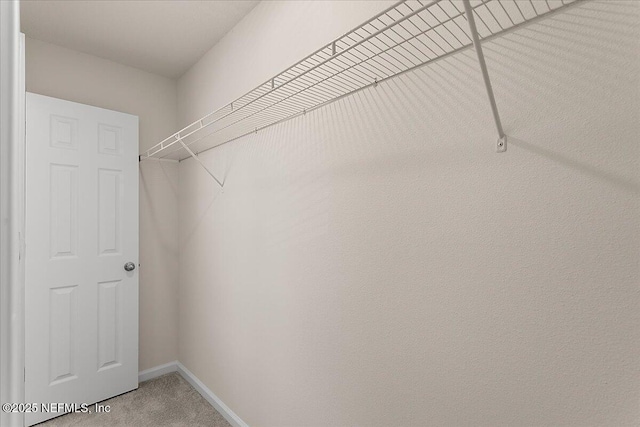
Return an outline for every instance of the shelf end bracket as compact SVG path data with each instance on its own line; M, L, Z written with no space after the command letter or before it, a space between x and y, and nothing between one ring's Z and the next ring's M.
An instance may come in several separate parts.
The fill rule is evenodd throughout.
M466 15L474 47L478 57L478 61L480 66L488 96L496 127L498 134L498 138L496 146L496 150L498 153L507 151L507 137L503 129L493 91L485 60L483 53L481 44L477 30L473 13L473 9L470 4L470 0L463 0Z
M179 137L176 137L177 140L193 159L195 159L200 165L215 181L222 189L224 187L223 183L221 183L209 169L193 152Z

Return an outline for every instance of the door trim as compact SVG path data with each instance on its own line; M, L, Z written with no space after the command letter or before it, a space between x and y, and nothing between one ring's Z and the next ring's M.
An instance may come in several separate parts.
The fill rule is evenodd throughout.
M25 107L24 36L20 34L19 2L15 0L7 2L0 2L0 53L2 57L0 76L0 104L0 152L0 200L2 223L0 228L2 236L0 246L0 333L0 368L2 379L0 390L0 400L4 403L21 403L24 399L24 278L23 273L24 257L20 255L23 248L24 224L24 157ZM23 414L0 412L0 425L23 426L24 419Z
M24 399L24 279L23 273L24 257L20 255L23 248L24 224L24 152L25 112L24 35L20 35L20 11L19 2L15 0L8 2L0 2L0 49L1 61L0 82L1 102L0 113L0 209L2 219L0 233L2 237L0 245L0 330L0 369L2 380L0 391L0 400L4 403L21 403ZM24 419L23 414L0 412L0 425L23 425Z

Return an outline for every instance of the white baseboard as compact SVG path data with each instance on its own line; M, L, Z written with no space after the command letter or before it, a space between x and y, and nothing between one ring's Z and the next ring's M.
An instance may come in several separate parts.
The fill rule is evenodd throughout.
M169 373L178 371L178 361L174 361L161 365L139 372L138 381L141 382L149 380Z
M225 404L203 383L191 372L183 365L179 362L175 362L177 366L177 372L197 390L203 397L206 400L234 427L250 427L246 423Z

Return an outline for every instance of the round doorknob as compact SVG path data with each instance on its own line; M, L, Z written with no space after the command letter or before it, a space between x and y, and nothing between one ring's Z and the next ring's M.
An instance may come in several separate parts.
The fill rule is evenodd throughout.
M133 271L135 268L135 264L132 262L127 262L124 266L124 270L128 272Z

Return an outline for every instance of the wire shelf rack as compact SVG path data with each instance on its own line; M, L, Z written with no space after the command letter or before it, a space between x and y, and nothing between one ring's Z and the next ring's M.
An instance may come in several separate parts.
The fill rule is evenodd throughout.
M354 29L316 51L239 98L210 113L160 142L140 156L141 160L149 158L181 160L199 153L300 115L361 90L458 52L473 45L473 37L462 0L402 0ZM486 40L583 0L471 0L468 4L473 13L478 40Z

